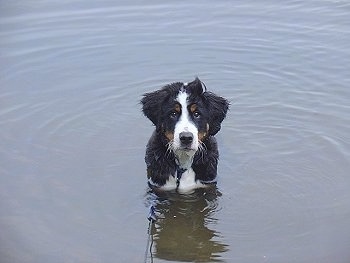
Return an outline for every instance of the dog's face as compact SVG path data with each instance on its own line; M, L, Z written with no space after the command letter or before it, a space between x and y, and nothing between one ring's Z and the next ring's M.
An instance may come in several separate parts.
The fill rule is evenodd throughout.
M203 141L210 135L215 135L220 129L222 120L225 118L228 108L228 104L227 100L212 93L208 92L203 92L202 83L197 77L192 83L184 84L179 82L168 85L157 91L145 94L142 100L144 114L153 122L156 127L157 131L163 134L167 141L168 149L174 152L177 157L181 158L182 155L193 156L201 146Z
M209 125L208 112L201 101L197 99L190 99L190 94L186 92L185 87L177 93L174 99L171 95L167 103L163 104L161 128L169 142L170 149L178 156L184 154L191 156L197 151L200 144L207 135L208 137Z

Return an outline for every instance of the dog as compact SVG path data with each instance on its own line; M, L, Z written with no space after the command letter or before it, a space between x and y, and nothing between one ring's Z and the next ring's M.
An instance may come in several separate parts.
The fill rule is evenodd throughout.
M169 190L175 190L181 192L185 192L215 184L216 184L217 167L219 154L218 149L217 142L214 136L221 128L221 124L225 117L229 108L229 102L224 98L207 91L205 86L197 77L194 81L187 83L177 82L169 84L159 90L144 94L141 100L143 114L155 125L155 129L146 147L146 152L145 159L147 170L148 184L152 189Z

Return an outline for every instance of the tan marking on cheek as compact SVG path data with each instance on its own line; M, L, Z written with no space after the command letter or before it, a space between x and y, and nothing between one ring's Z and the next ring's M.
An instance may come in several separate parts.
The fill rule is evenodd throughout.
M169 141L172 141L174 138L174 133L169 131L165 131L165 133L164 133L166 137Z
M203 141L206 137L208 133L209 129L209 125L208 122L206 127L207 129L206 131L202 131L198 133L198 139L199 141Z
M199 132L198 135L198 139L199 141L203 141L205 138L207 134L207 132Z
M176 104L174 109L175 109L176 112L180 113L181 111L181 106L178 104Z
M195 103L191 105L190 108L191 113L193 113L197 110L197 106Z

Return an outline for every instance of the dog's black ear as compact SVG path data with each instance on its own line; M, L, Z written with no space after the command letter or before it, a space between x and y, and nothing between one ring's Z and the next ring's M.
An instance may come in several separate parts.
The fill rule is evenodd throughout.
M158 90L153 92L144 94L142 100L141 98L142 110L145 116L151 120L153 124L157 126L161 113L161 105L167 95L166 91L164 90Z
M221 123L224 119L228 110L229 106L229 102L224 98L216 95L210 92L204 92L203 95L205 99L207 106L209 110L209 134L211 135L215 135L221 128Z
M203 92L202 82L200 81L198 77L196 77L195 80L187 84L187 90L189 90L192 95L195 96L200 96Z

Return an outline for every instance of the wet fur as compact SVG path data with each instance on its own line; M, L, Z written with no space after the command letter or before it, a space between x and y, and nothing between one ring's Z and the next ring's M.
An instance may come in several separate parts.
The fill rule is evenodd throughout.
M155 130L152 135L147 145L145 160L147 167L147 176L152 187L162 187L172 176L175 177L178 166L175 158L179 158L174 152L171 147L173 142L172 138L174 131L177 119L168 116L175 115L174 110L178 110L176 104L176 99L180 91L185 91L188 96L188 111L191 117L191 123L193 123L198 131L198 148L193 157L193 160L188 160L195 175L195 181L204 184L215 183L219 153L216 140L214 136L221 128L221 123L225 118L229 105L227 100L208 91L203 91L203 85L197 77L193 82L186 84L179 82L166 85L162 89L152 92L144 94L141 101L143 113L150 119L155 126ZM194 110L200 112L200 117L196 118L191 115Z

